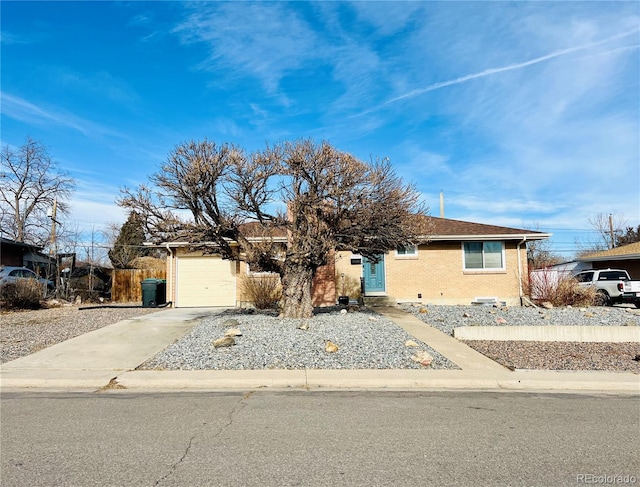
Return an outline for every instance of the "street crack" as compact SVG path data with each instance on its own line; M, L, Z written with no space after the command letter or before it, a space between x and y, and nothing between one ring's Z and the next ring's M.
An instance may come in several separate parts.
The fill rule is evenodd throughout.
M242 411L246 407L248 399L253 395L253 390L245 393L228 415L228 421L220 427L218 431L213 435L213 439L218 438L226 429L234 424L234 416ZM197 432L190 438L183 454L180 459L173 464L167 473L155 482L154 486L159 486L163 481L171 476L179 467L187 457L191 449L192 445L198 434ZM207 423L203 423L203 427L207 425Z

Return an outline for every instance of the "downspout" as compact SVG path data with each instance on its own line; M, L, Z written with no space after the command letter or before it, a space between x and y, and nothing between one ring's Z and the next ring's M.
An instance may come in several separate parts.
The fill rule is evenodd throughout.
M523 301L523 294L524 296L522 283L523 275L522 268L521 249L521 245L527 241L526 235L523 235L522 241L518 242L517 247L518 269L518 276L519 292L520 304L522 307Z
M171 300L167 299L167 301L173 301L175 304L175 285L173 277L174 261L174 255L172 249L169 245L169 243L165 243L165 245L170 257L169 274L169 282L171 286L170 290L172 299Z

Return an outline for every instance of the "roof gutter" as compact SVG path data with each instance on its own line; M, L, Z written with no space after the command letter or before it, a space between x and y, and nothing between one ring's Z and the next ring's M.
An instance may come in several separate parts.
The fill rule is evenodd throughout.
M522 304L523 295L524 295L522 282L523 278L522 266L521 251L521 245L526 244L527 238L525 234L520 242L517 243L517 248L518 270L518 275L519 295L521 306Z
M174 253L172 248L167 242L166 249L170 256L170 260L168 272L169 272L169 276L168 282L170 287L169 291L171 294L172 300L175 304L175 297L173 290L175 289L173 275L174 277Z

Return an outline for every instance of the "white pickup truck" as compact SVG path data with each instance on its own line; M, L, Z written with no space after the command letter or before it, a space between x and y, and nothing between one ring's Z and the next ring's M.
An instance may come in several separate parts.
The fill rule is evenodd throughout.
M632 303L638 308L640 308L640 280L632 280L626 270L614 269L593 269L578 273L575 277L583 286L593 286L598 290L599 304L608 306L621 303Z

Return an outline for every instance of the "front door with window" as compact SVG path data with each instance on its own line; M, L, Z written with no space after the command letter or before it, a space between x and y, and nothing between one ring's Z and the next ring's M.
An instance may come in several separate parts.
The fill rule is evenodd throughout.
M382 295L386 292L385 283L385 278L384 255L380 255L380 260L376 263L365 258L363 262L364 268L364 285L365 295Z

